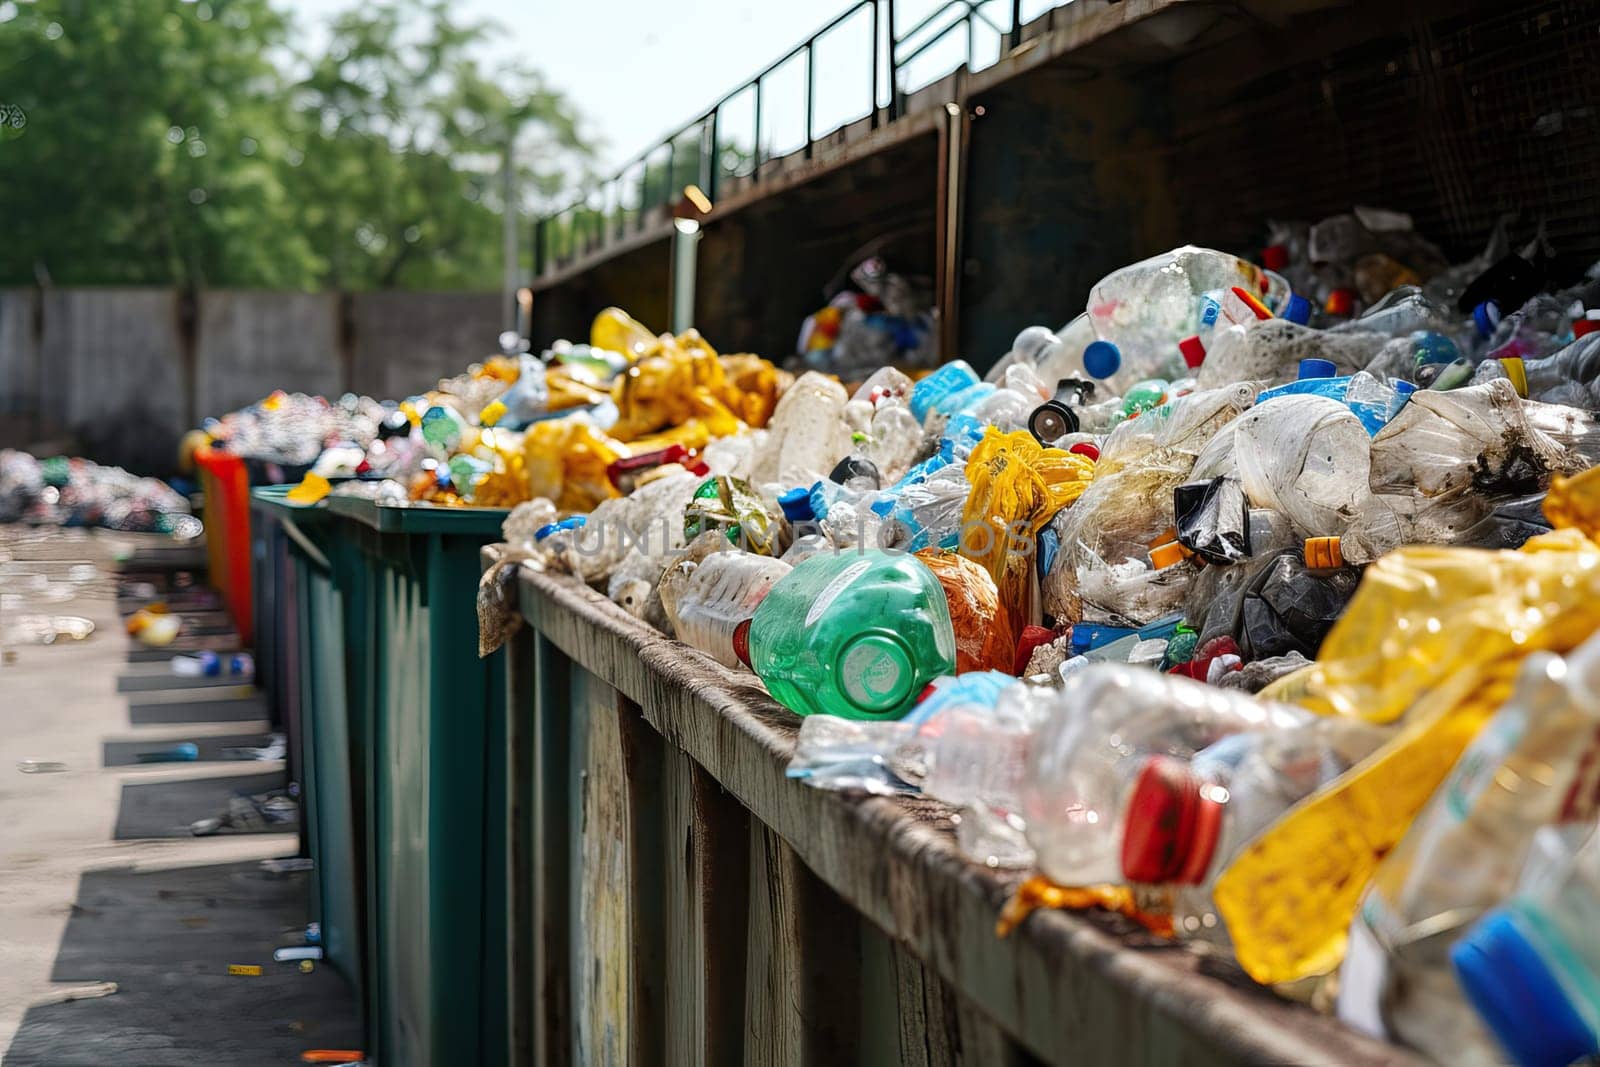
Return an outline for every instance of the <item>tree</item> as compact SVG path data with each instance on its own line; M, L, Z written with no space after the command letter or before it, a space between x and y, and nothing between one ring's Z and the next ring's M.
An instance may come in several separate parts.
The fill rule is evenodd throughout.
M0 282L28 282L42 271L58 283L206 283L277 286L302 284L312 263L309 246L290 224L293 215L270 155L287 116L279 72L266 57L284 45L287 25L268 0L143 1L135 4L82 0L40 0L27 4L0 4L0 69L0 102L22 108L28 120L21 134L0 142L0 188L5 190L0 247Z
M444 287L493 284L500 266L500 169L508 144L513 145L523 211L537 209L584 171L588 157L575 118L562 96L546 87L538 75L520 65L481 75L470 51L488 28L454 21L445 0L389 0L355 9L335 20L329 45L297 90L295 102L300 143L284 183L303 207L302 228L319 252L327 283L349 288Z
M310 58L291 51L292 26L271 0L138 0L38 0L29 4L1 3L0 105L20 107L27 126L1 140L0 283L27 283L43 272L60 284L165 284L299 288L494 287L500 275L500 165L512 134L525 210L546 205L588 166L576 119L565 100L524 67L480 75L471 54L488 27L454 22L444 0L386 0L359 6L337 19L324 54Z

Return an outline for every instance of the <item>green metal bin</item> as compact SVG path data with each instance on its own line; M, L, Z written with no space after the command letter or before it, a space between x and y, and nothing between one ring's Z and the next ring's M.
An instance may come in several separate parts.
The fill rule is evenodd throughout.
M505 509L382 506L353 496L329 499L341 540L354 544L365 579L364 632L350 627L350 669L367 672L365 685L369 766L365 779L367 823L367 993L370 1057L394 1067L451 1063L504 1064L507 1046L506 962L505 705L503 657L478 658L476 600L481 546L499 540Z
M295 616L285 632L293 634L294 687L299 709L299 769L307 846L315 864L312 874L313 916L320 924L326 959L350 982L360 1003L364 991L365 791L360 787L367 765L363 715L352 713L367 706L364 692L356 688L368 674L360 667L367 649L349 641L349 631L364 632L365 572L352 539L340 536L325 503L302 505L287 501L288 485L253 489L251 507L272 520L287 540L289 566L281 575L285 589L271 591L270 600Z

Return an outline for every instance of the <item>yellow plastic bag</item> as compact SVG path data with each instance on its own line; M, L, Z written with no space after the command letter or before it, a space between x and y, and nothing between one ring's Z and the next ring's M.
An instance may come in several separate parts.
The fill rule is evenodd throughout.
M1369 568L1350 606L1322 645L1317 663L1268 687L1262 699L1294 701L1315 711L1401 724L1400 732L1372 756L1290 811L1241 853L1216 883L1215 900L1245 971L1262 983L1290 982L1326 973L1338 966L1361 894L1383 856L1393 848L1474 735L1505 700L1525 656L1537 650L1570 651L1600 628L1600 546L1591 539L1600 510L1600 481L1593 470L1572 480L1555 478L1545 508L1553 523L1583 525L1534 538L1516 552L1416 546L1391 553Z
M598 313L591 326L590 342L591 346L625 354L631 359L636 361L654 353L659 346L659 339L645 327L619 308L609 307Z
M961 553L985 568L996 581L1000 602L1009 613L1012 632L1017 633L1033 618L1032 574L1036 565L1032 550L1035 536L1060 510L1077 500L1094 476L1094 463L1085 456L1040 445L1026 430L1007 433L990 426L969 457L965 471L971 487L962 515Z
M602 501L620 495L607 476L607 467L616 460L631 455L628 447L606 435L583 418L570 417L535 422L524 435L523 454L529 497L547 497L562 511L587 513Z

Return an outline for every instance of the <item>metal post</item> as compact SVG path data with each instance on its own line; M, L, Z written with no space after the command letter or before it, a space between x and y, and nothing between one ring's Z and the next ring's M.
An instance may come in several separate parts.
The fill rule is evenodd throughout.
M1012 22L1009 37L1009 49L1014 50L1021 44L1021 18L1022 0L1012 0L1011 9L1011 18Z
M712 112L710 128L710 165L708 175L708 182L705 188L706 195L715 203L717 199L720 180L721 163L720 150L720 105Z
M887 10L888 37L887 46L890 78L888 107L890 121L894 121L898 116L899 106L899 63L897 55L898 42L896 36L895 0L886 0Z
M514 153L515 127L508 129L503 154L502 194L503 204L503 294L504 330L515 330L517 326L518 253L516 187Z
M973 69L974 47L974 5L969 2L966 7L965 20L967 55L966 69L969 75Z
M812 158L813 150L812 146L814 119L814 48L815 38L807 41L805 47L806 79L805 124L805 158Z
M676 142L674 138L667 142L668 152L667 165L663 190L662 203L669 203L673 196L673 191L681 187L676 182L675 168Z
M880 67L880 0L871 0L871 87L869 97L871 105L870 110L871 128L876 129L879 124L879 89Z
M543 275L547 264L546 238L548 217L541 217L535 222L534 231L533 270L535 278Z
M758 77L755 82L755 142L753 150L753 162L751 176L752 182L758 182L761 162L761 141L763 90L763 77Z
M680 334L694 326L694 313L697 260L697 246L700 235L700 222L693 218L675 218L672 245L673 257L671 283L673 333Z

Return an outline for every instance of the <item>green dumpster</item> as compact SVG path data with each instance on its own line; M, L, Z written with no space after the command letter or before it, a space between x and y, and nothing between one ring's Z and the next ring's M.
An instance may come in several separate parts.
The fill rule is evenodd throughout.
M313 860L313 917L320 923L326 960L350 981L359 1002L364 988L363 910L365 887L364 790L357 788L365 771L364 720L351 711L365 707L364 694L350 690L366 676L358 664L365 649L347 641L347 627L360 627L365 575L352 542L338 537L326 504L298 505L287 500L288 485L253 489L251 504L283 534L289 566L278 573L282 588L263 591L279 612L294 616L283 632L293 634L293 647L284 658L292 662L294 677L279 684L293 687L298 709L299 778L302 788L306 843Z
M366 712L367 914L369 1057L396 1067L449 1063L500 1064L507 1058L504 657L478 658L475 599L481 546L499 540L505 509L381 506L356 497L332 497L328 507L337 520L337 541L353 545L365 577L361 626L348 626L349 669L365 672Z

